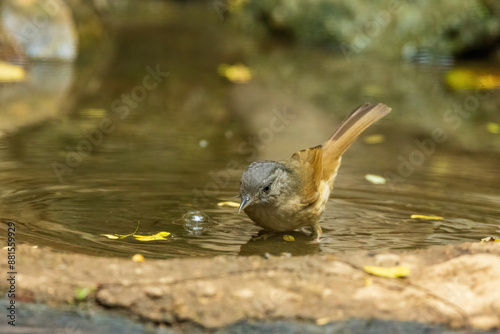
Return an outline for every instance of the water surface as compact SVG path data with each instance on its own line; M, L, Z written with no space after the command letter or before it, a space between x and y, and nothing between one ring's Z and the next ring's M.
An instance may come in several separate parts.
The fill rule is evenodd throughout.
M487 236L500 236L500 135L487 131L487 123L498 123L499 94L493 89L462 119L459 126L446 120L445 112L455 105L462 105L475 91L452 91L444 83L444 76L452 67L400 63L375 59L362 55L347 60L340 54L266 41L261 43L237 35L214 17L202 22L203 12L192 8L191 22L173 16L163 25L117 28L114 53L105 68L84 81L80 74L89 70L81 65L36 63L31 65L30 81L24 84L2 86L3 134L0 138L0 231L5 237L7 221L16 221L18 241L65 251L110 256L130 256L138 252L149 258L290 253L294 255L343 252L351 250L407 249L479 240ZM336 125L355 107L366 101L381 101L393 107L394 112L366 132L345 155L334 192L323 217L324 236L320 244L308 244L308 232L294 231L295 242L285 242L282 234L255 240L260 230L244 215L237 216L237 209L217 206L218 202L235 200L242 170L252 161L258 159L286 159L296 150L320 144L333 133ZM244 84L232 83L218 75L217 68L222 63L243 63L254 71L252 80ZM150 235L164 230L171 233L167 241L140 242L130 237L120 240L110 240L100 234L130 234L139 223L138 234ZM425 151L417 144L432 139L435 128L441 129L448 138ZM367 173L385 176L389 182L384 185L373 185L364 178ZM184 217L199 211L207 217L200 223ZM442 220L410 219L413 214L441 216ZM269 131L272 119L284 114L278 130ZM384 139L379 144L369 144L373 134ZM496 64L480 64L484 69L494 68ZM402 166L403 161L413 161L410 168Z

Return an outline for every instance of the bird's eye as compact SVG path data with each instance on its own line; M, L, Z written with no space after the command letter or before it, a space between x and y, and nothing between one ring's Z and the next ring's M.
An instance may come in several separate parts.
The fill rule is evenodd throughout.
M267 193L270 191L271 185L269 184L270 185L266 185L263 189L264 192Z

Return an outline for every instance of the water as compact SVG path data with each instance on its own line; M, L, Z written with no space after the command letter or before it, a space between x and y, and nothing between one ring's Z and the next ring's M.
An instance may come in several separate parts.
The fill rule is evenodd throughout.
M15 221L18 241L65 251L107 256L130 256L138 252L149 258L229 255L334 253L362 249L408 249L478 240L487 236L500 236L500 187L498 169L500 162L500 135L487 132L486 123L498 123L499 92L492 90L456 122L447 121L445 113L456 105L466 106L476 92L449 90L442 79L451 67L414 65L373 59L363 55L349 59L325 51L280 45L271 41L262 43L236 35L215 16L205 22L206 13L186 6L189 16L171 17L167 24L116 29L115 50L104 71L91 71L88 63L68 68L68 64L32 63L29 83L0 86L2 102L2 135L0 139L0 233L4 239L8 221ZM286 159L296 150L321 144L354 107L366 101L383 101L395 110L358 140L345 156L333 193L322 220L324 235L321 244L308 244L307 232L293 231L294 242L283 241L283 233L257 239L260 229L234 208L217 206L220 201L235 201L241 172L253 159ZM245 84L230 83L216 73L220 63L244 63L253 70L253 79ZM113 241L100 234L130 234L139 226L137 234L150 235L163 231L172 233L166 240L145 242L130 237ZM424 149L417 143L428 143L437 128L448 138ZM363 177L367 174L385 175L390 181L384 185L373 185ZM411 214L442 216L443 220L410 219ZM383 135L383 143L368 144L365 139L371 135ZM487 73L497 65L480 64Z

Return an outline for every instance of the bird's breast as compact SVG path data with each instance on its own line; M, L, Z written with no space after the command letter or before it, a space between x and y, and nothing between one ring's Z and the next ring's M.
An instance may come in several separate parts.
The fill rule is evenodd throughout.
M323 207L312 205L305 206L302 202L300 196L294 196L278 204L270 203L259 203L245 208L245 213L258 225L268 230L275 231L290 231L301 227L310 225L317 221L324 209L324 203ZM322 201L325 194L321 194L319 200ZM329 192L326 196L328 197Z

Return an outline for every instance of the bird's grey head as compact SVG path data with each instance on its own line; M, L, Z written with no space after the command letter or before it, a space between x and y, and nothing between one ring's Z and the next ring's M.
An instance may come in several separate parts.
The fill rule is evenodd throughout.
M259 161L251 164L243 173L240 185L240 191L241 203L239 209L239 213L248 206L259 203L268 203L279 195L283 184L287 178L287 172L289 172L285 165L274 161Z

